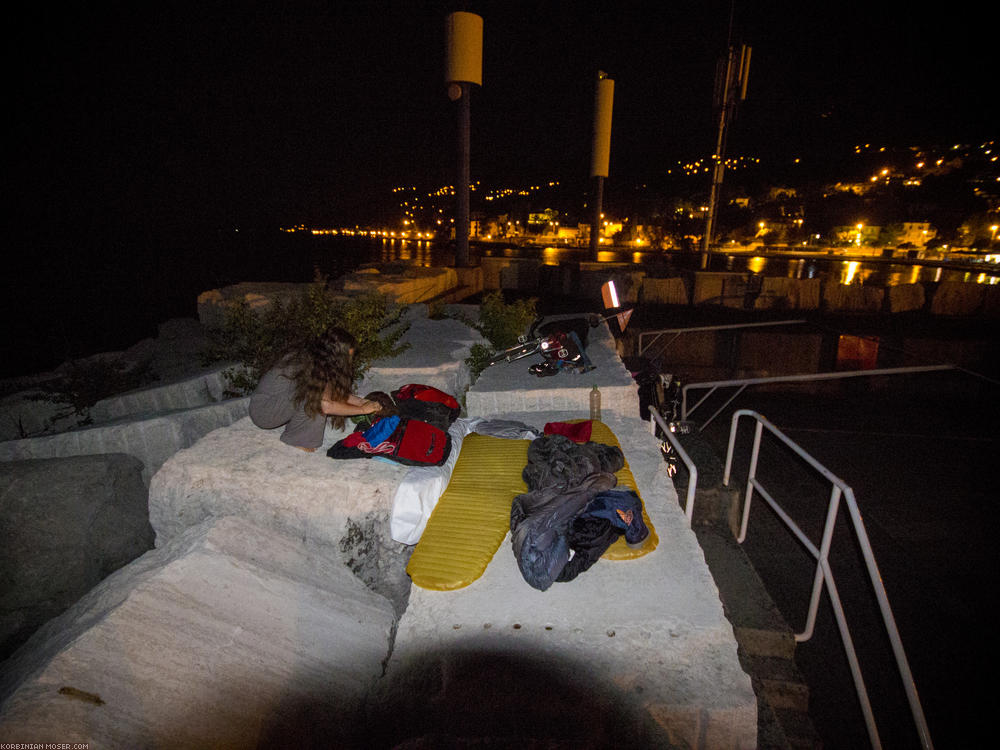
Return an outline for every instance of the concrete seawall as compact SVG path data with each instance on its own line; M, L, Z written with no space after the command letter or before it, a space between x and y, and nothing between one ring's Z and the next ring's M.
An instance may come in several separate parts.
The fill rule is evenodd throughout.
M749 277L747 273L704 271L684 272L668 277L652 276L635 264L621 263L565 262L549 266L539 259L483 258L481 262L484 288L546 293L583 298L600 299L599 286L610 279L615 279L622 301L627 304L722 306L743 309L818 310L836 313L894 313L923 310L942 316L1000 316L1000 285L953 281L901 284L887 287L857 284L843 284L818 278Z

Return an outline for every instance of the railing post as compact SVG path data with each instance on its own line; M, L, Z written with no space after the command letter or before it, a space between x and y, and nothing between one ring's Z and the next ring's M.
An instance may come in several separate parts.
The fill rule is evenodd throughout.
M752 496L756 489L798 540L817 561L805 630L795 636L797 643L812 637L819 604L824 584L829 595L834 616L849 665L872 746L880 750L881 744L866 686L829 560L829 556L841 498L845 501L854 534L862 553L868 574L876 596L920 741L923 748L934 748L910 668L861 516L852 489L758 413L744 409L733 414L726 460L724 483L729 486L739 417L750 416L755 420L755 432L751 455L743 513L738 541L743 544L746 537ZM775 436L832 484L830 499L821 543L818 549L756 478L762 434L764 426Z
M828 559L833 533L835 527L841 493L841 488L835 484L832 488L824 530L819 552L808 613L805 627L802 633L795 635L795 641L802 642L809 640L812 636L824 581L824 564Z

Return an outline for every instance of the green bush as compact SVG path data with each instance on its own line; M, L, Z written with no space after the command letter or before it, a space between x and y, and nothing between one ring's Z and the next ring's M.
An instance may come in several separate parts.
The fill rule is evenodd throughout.
M474 344L470 351L470 355L465 361L469 368L474 382L489 363L495 352L517 345L519 336L523 335L536 316L537 299L518 300L509 304L504 301L501 292L495 291L486 295L480 306L479 321L462 320L468 325L481 333L490 345Z
M400 322L405 308L391 303L384 295L372 294L349 298L332 295L323 279L318 279L298 298L286 303L276 300L257 312L243 299L227 308L223 326L210 334L210 345L204 356L205 362L231 361L239 364L222 372L227 384L225 394L230 397L251 394L268 367L272 366L285 351L307 345L331 326L338 326L350 332L358 342L354 358L354 378L358 381L376 360L394 357L410 346L399 342L409 326Z
M75 415L77 427L91 424L90 408L103 399L141 387L156 380L148 362L136 364L115 356L99 356L85 360L74 360L67 363L65 371L58 379L39 386L43 392L29 396L30 400L60 404L64 407L49 419L50 425Z
M518 343L518 337L524 334L536 315L537 300L533 298L506 304L500 291L495 291L486 295L481 303L479 323L473 325L491 344L497 350L506 349Z

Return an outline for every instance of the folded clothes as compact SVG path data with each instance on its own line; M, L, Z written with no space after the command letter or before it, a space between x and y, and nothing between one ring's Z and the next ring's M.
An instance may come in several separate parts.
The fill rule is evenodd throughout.
M498 419L480 420L474 427L474 433L508 439L523 439L534 440L542 435L537 429L519 421Z

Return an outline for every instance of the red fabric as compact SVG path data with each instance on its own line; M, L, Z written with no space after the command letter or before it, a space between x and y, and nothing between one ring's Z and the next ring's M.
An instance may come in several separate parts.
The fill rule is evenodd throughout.
M592 431L592 422L588 420L576 423L554 422L547 423L544 428L544 433L548 435L557 434L562 435L578 443L585 443L590 440Z

